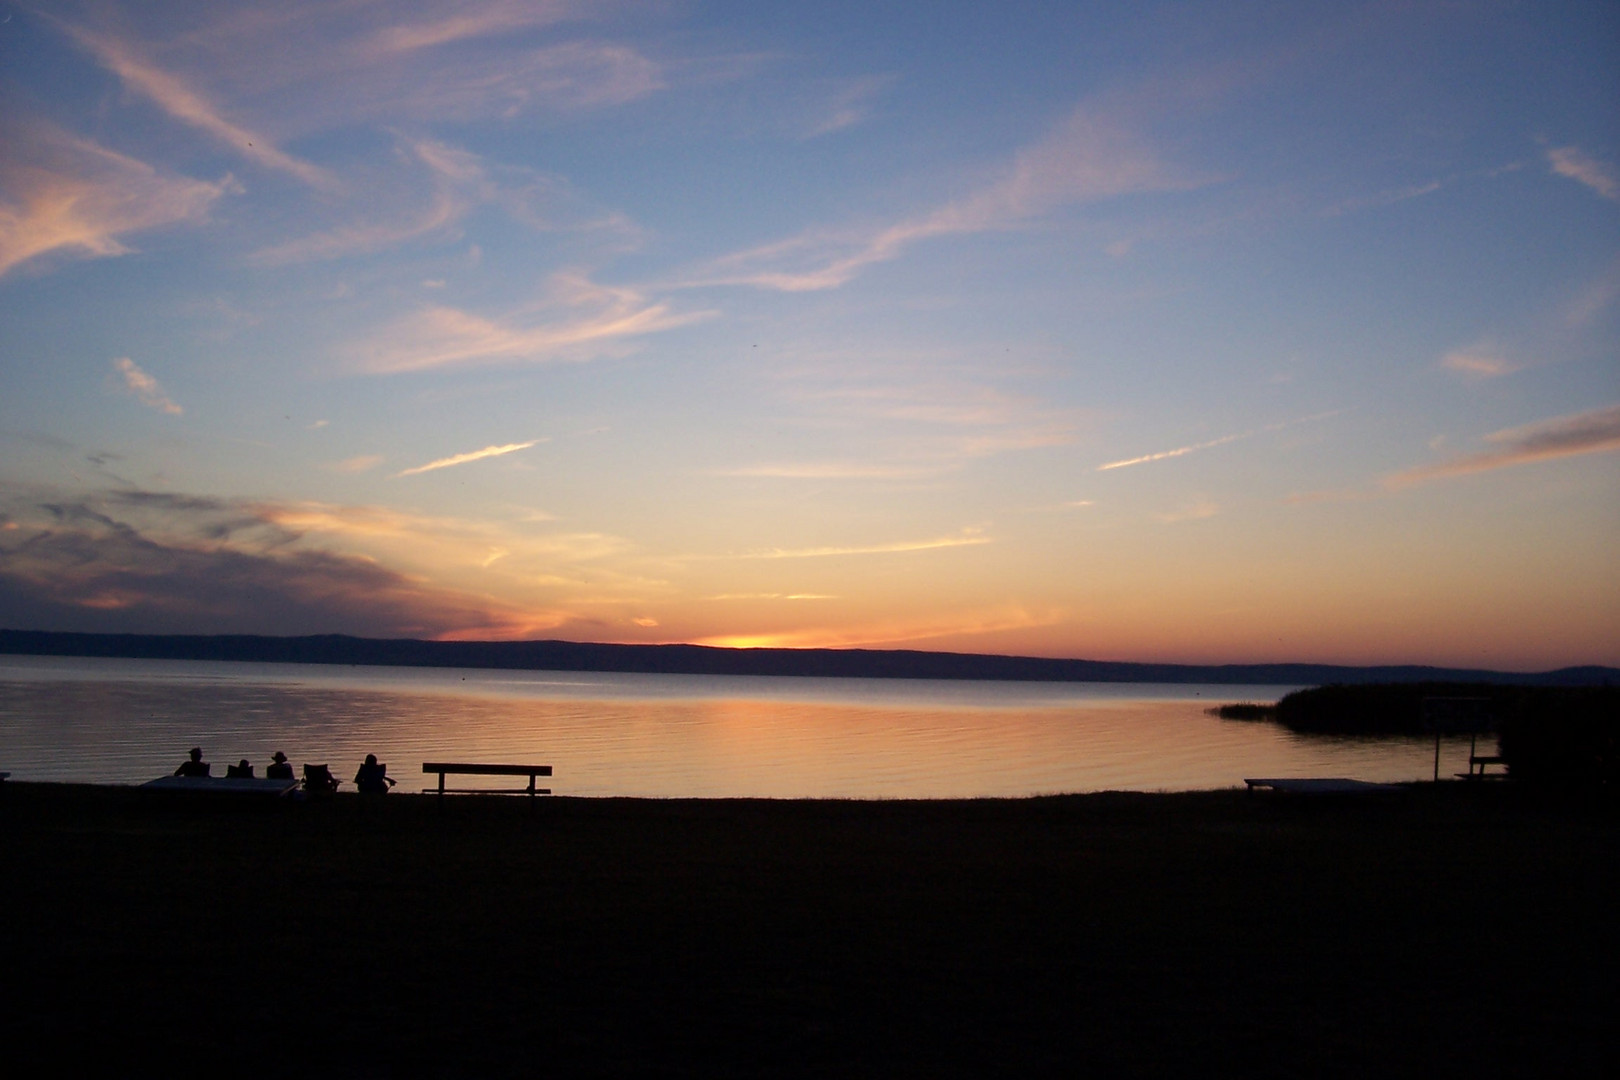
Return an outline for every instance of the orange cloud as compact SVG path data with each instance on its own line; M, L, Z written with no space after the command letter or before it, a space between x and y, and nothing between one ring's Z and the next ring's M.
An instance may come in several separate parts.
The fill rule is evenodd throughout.
M43 125L6 125L0 134L8 149L0 160L0 275L36 257L61 250L89 257L120 256L130 251L121 238L128 234L173 224L202 222L218 197L237 188L230 176L213 183L162 174L145 163Z
M1244 432L1170 450L1117 461L1098 466L1096 471L1106 471L1183 456L1196 451L1220 446L1252 436L1256 432Z
M65 499L49 504L49 518L24 524L25 539L0 558L0 624L47 624L96 632L306 634L313 628L374 636L440 637L462 631L476 636L501 627L513 629L531 625L538 616L508 603L414 579L362 556L296 548L252 530L263 523L242 517L241 508L208 499L122 491L101 502ZM141 509L156 510L167 528L160 530L141 526Z
M977 530L965 530L961 535L914 541L903 541L884 544L860 546L834 546L800 549L772 549L765 551L744 554L736 557L747 559L813 558L858 555L901 553L988 544L993 541L988 537L977 535Z
M827 627L747 634L718 635L696 640L696 644L735 648L855 648L898 644L942 638L961 638L1055 625L1063 620L1058 612L1033 613L1021 608L1006 608L991 611L928 620L881 622L852 627Z
M323 466L328 471L347 474L358 473L368 471L381 463L384 459L383 455L376 454L356 456Z
M555 359L591 347L682 327L714 316L712 311L677 313L665 302L651 302L634 290L602 287L573 275L560 275L553 279L554 307L593 309L584 317L537 318L527 312L503 319L488 318L446 306L430 306L354 350L363 370L376 374L402 373L456 365L502 361Z
M406 477L504 455L530 448L545 440L531 440L527 442L502 445L491 445L480 450L454 455L394 474L396 478Z

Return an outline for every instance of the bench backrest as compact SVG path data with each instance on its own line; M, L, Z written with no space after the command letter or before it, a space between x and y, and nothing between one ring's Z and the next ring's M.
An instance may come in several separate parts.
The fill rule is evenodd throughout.
M525 765L470 763L436 763L430 762L423 765L423 773L432 773L486 775L552 776L552 767L548 765Z

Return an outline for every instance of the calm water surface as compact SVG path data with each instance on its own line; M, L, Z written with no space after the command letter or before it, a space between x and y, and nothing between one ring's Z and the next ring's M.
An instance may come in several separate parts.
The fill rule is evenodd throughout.
M1434 744L1426 740L1367 740L1293 735L1271 724L1221 721L1203 710L1224 701L1274 701L1293 687L1090 683L1038 683L609 674L0 656L0 767L18 780L138 783L171 772L190 746L201 745L216 774L245 756L259 772L277 749L297 763L326 762L346 781L366 753L377 753L403 790L421 790L437 782L419 771L426 759L552 764L558 795L680 797L975 797L1106 790L1187 790L1238 786L1245 776L1348 776L1383 782L1431 776ZM1441 769L1462 768L1467 740L1445 746Z

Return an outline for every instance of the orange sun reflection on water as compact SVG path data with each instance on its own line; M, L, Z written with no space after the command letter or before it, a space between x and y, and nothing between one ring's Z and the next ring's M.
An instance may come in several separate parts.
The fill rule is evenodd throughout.
M1188 790L1237 786L1248 776L1348 776L1379 781L1425 779L1433 768L1432 743L1422 740L1352 740L1296 736L1270 724L1221 721L1203 711L1212 700L1253 700L1282 688L1091 686L1083 684L907 684L903 681L726 679L384 669L300 669L283 666L54 661L0 674L0 754L18 779L139 783L170 772L188 747L200 744L217 768L243 757L261 766L278 749L297 762L327 762L346 782L363 756L376 752L404 791L424 790L436 781L420 772L423 760L464 760L553 765L556 793L581 796L959 798L1109 790Z

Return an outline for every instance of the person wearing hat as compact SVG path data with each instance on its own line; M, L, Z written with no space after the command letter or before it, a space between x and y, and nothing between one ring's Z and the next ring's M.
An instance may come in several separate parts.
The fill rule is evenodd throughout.
M295 778L293 769L287 757L283 752L278 751L273 755L272 764L266 766L265 775L267 779L293 780Z
M198 747L193 747L189 753L189 760L182 762L173 775L179 777L209 777L210 767L208 763L202 761L202 750Z

